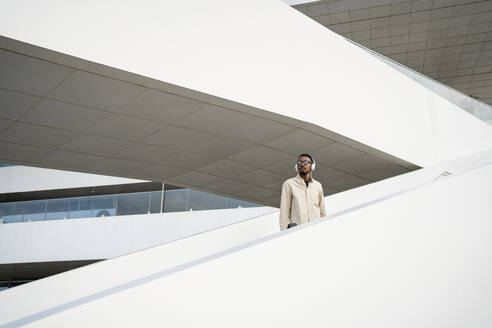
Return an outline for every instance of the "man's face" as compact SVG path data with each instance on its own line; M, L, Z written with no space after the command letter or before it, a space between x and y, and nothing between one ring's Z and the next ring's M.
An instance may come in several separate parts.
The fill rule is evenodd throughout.
M305 174L311 171L311 161L309 157L305 156L302 156L298 158L297 164L298 172L302 174Z

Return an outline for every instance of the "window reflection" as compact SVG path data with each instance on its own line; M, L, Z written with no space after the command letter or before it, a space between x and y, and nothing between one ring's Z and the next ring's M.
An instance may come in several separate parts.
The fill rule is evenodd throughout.
M177 190L171 190L165 191L164 202L164 212L172 212L187 211L187 197L188 189L179 189Z
M19 202L0 203L0 216L4 223L26 222L37 221L101 217L169 212L208 210L243 207L253 207L259 205L189 189L174 189L164 191L164 198L162 191L158 191L122 194L81 197Z
M45 201L47 202L45 219L48 220L55 220L64 219L68 218L69 208L69 201L62 199L53 199L55 200Z
M80 198L76 199L70 200L69 207L69 218L83 218L92 217L92 207L93 207L91 198Z
M121 215L144 214L149 212L150 193L141 193L139 194L130 194L118 195L116 196L117 208L116 215Z
M227 208L226 199L227 198L207 193L193 190L189 190L188 197L188 206L187 210L201 210L222 209Z
M163 199L162 201L162 191L153 191L155 192L150 192L150 203L149 212L152 213L160 213Z
M31 221L39 221L44 220L45 216L46 205L46 201L31 201L33 202L28 202L24 203L23 220L28 222Z

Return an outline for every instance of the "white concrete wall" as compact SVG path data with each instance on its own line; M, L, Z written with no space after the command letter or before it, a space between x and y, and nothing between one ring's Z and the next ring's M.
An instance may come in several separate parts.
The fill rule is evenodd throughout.
M490 256L490 244L485 236L492 231L490 220L491 204L486 200L492 187L492 175L492 150L443 164L439 167L424 169L328 197L327 202L336 209L329 214L332 220L317 221L276 235L267 236L278 230L278 216L276 212L237 224L44 279L0 293L0 324L15 321L13 326L39 319L33 325L50 326L76 325L84 318L82 325L135 325L134 317L145 318L144 325L167 323L180 326L198 324L208 325L271 326L328 325L340 327L350 326L415 327L461 327L478 322L481 327L489 324L481 319L492 300L484 298L492 288L485 274L488 270L485 259ZM50 298L34 299L30 295L43 295L55 289ZM453 305L461 311L458 317L454 315ZM443 170L453 175L441 177ZM463 310L463 304L475 304ZM263 236L262 240L244 243Z
M154 81L163 81L261 109L255 115L281 120L278 114L306 122L306 127L326 134L326 130L318 131L314 125L327 129L421 166L431 166L440 162L487 149L492 146L492 128L356 46L278 0L163 1L159 0L127 1L117 4L92 0L81 3L58 0L45 1L42 6L32 0L20 0L4 4L0 13L0 34L15 39L141 75L142 84L164 90L173 86ZM121 79L125 79L125 74L115 73Z
M136 326L167 325L175 327L205 326L224 327L286 327L319 326L344 327L491 327L492 283L490 279L492 245L489 237L492 233L492 204L489 200L492 188L492 164L463 173L441 178L431 184L343 215L334 220L322 220L280 233L256 243L170 270L165 270L121 287L58 307L34 317L28 327L95 326ZM52 279L53 297L64 294ZM11 302L21 302L20 298L10 297Z
M147 182L142 180L113 177L100 175L48 169L23 166L0 167L0 194L5 193L26 192L44 190L50 190L70 188L76 188L111 185Z
M459 174L470 170L487 163L492 163L492 149L490 150L478 153L458 159L443 162L436 166L428 168L421 169L366 185L328 196L325 199L327 210L327 217L331 218L345 211L370 204L392 196L396 194L420 187L447 176Z
M212 229L277 210L268 207L216 210L112 217L19 223L0 225L0 263L15 263L66 260L80 260L109 258ZM443 163L438 166L419 170L329 196L325 198L328 218L353 208L377 201L407 189L415 188L431 182L445 172L458 174L483 163L492 161L492 150L461 159Z
M279 231L278 222L278 214L275 212L203 233L194 235L177 241L150 248L142 252L138 252L109 260L100 262L43 279L0 292L0 326L4 324L74 301L82 297L89 297L94 294L102 292L109 288L117 288L122 285L158 272L164 269L169 269L189 262L266 236Z
M0 263L17 263L101 259L107 259L207 231L276 211L277 209L266 207L255 208L246 208L153 214L50 221L26 222L0 225Z

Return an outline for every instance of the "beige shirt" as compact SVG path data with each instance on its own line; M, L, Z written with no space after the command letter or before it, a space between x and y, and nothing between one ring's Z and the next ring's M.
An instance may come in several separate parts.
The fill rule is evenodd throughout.
M286 229L289 223L295 223L298 225L318 219L326 215L323 192L322 185L313 179L311 178L307 188L304 180L298 175L295 177L287 180L283 183L280 207L280 217L279 221L281 230Z

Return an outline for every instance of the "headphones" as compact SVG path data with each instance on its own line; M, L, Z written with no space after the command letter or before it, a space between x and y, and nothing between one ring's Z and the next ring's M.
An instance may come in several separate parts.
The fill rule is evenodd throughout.
M313 158L309 156L312 162L311 165L311 171L314 171L316 167L316 163L314 159L315 158ZM297 162L296 160L295 167L295 171L298 172Z

